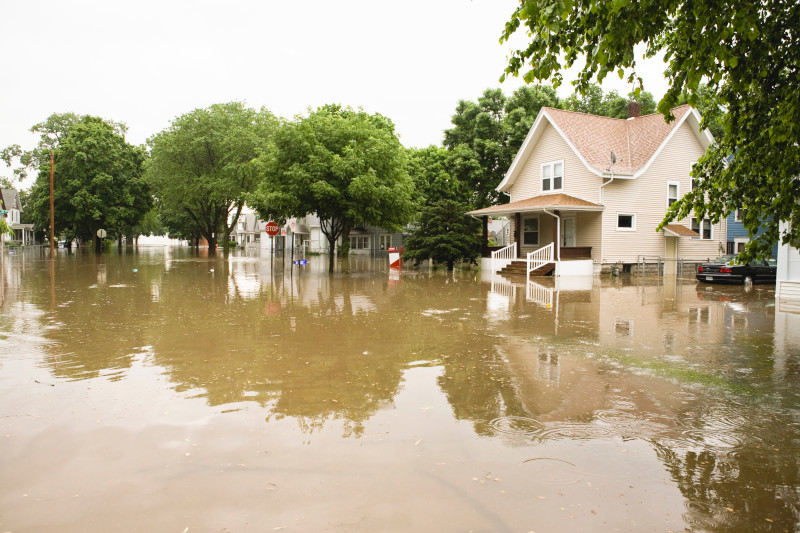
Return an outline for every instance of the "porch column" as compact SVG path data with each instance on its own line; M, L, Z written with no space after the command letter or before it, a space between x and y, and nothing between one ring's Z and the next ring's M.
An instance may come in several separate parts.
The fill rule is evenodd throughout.
M553 241L555 245L554 256L557 261L560 261L560 224L561 220L559 211L554 211L555 218L555 222L556 222L553 226Z
M517 248L517 257L520 258L522 257L521 242L520 236L521 234L521 215L519 212L515 214L514 242L517 243L516 250Z
M490 257L489 251L488 240L488 234L489 236L488 227L488 216L482 216L482 244L481 257Z

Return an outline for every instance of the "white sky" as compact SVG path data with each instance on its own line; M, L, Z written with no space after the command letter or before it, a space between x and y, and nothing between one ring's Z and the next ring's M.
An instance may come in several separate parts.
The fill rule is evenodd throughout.
M0 47L4 58L0 84L0 148L15 143L31 149L38 139L27 130L53 113L70 112L94 115L128 124L128 141L137 145L168 126L173 118L196 108L237 99L287 118L328 103L341 103L390 117L405 147L440 144L459 99L475 100L486 88L499 87L508 95L524 83L518 78L499 83L509 49L497 40L517 0L407 0L403 2L376 0L309 0L299 1L245 0L209 1L187 0L141 0L133 3L110 0L0 0ZM663 63L653 61L639 68L647 89L660 99L666 89ZM614 76L603 87L626 95L631 88ZM11 171L0 162L0 175L11 177ZM558 91L564 97L572 90L567 82Z

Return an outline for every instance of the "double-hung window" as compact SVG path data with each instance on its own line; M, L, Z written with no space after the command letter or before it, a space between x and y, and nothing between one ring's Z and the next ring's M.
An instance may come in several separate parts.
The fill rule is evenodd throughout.
M550 192L563 190L563 184L564 176L563 169L564 165L562 160L542 164L541 171L541 188L542 192Z
M702 219L692 218L691 220L692 226L692 230L696 231L700 235L700 239L707 240L712 239L712 227L710 219L706 218Z
M539 245L539 217L531 217L523 220L523 245Z
M669 181L667 184L667 207L669 207L674 203L678 201L679 197L679 182Z

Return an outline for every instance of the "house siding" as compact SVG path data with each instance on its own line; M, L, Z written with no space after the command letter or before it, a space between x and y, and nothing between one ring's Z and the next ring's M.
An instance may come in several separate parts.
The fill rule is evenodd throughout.
M541 164L549 162L564 160L564 177L563 190L556 191L591 202L599 203L599 186L602 178L589 171L573 150L553 126L548 123L543 130L541 136L521 170L519 175L509 191L512 201L533 197L542 194L541 185Z
M656 258L666 256L664 233L655 231L665 215L667 207L667 182L678 182L680 197L691 189L691 165L703 155L703 149L688 125L684 123L676 131L646 171L634 180L618 179L604 187L602 203L606 206L603 216L603 224L606 229L601 260L604 263L636 263L641 257ZM679 238L677 256L686 260L704 260L724 253L726 237L726 224L722 222L712 226L712 240ZM631 213L635 215L635 231L616 230L618 213ZM691 228L691 216L674 222Z
M727 218L727 242L733 243L737 238L749 240L749 235L742 222L735 220L735 212L732 212ZM776 258L778 254L779 244L776 241L771 250L771 255ZM759 229L755 236L760 235L764 231Z

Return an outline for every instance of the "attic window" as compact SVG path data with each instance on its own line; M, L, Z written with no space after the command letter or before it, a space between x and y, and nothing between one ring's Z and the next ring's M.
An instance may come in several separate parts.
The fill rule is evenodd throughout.
M542 178L541 187L542 192L558 191L563 190L563 160L542 164L541 171Z

